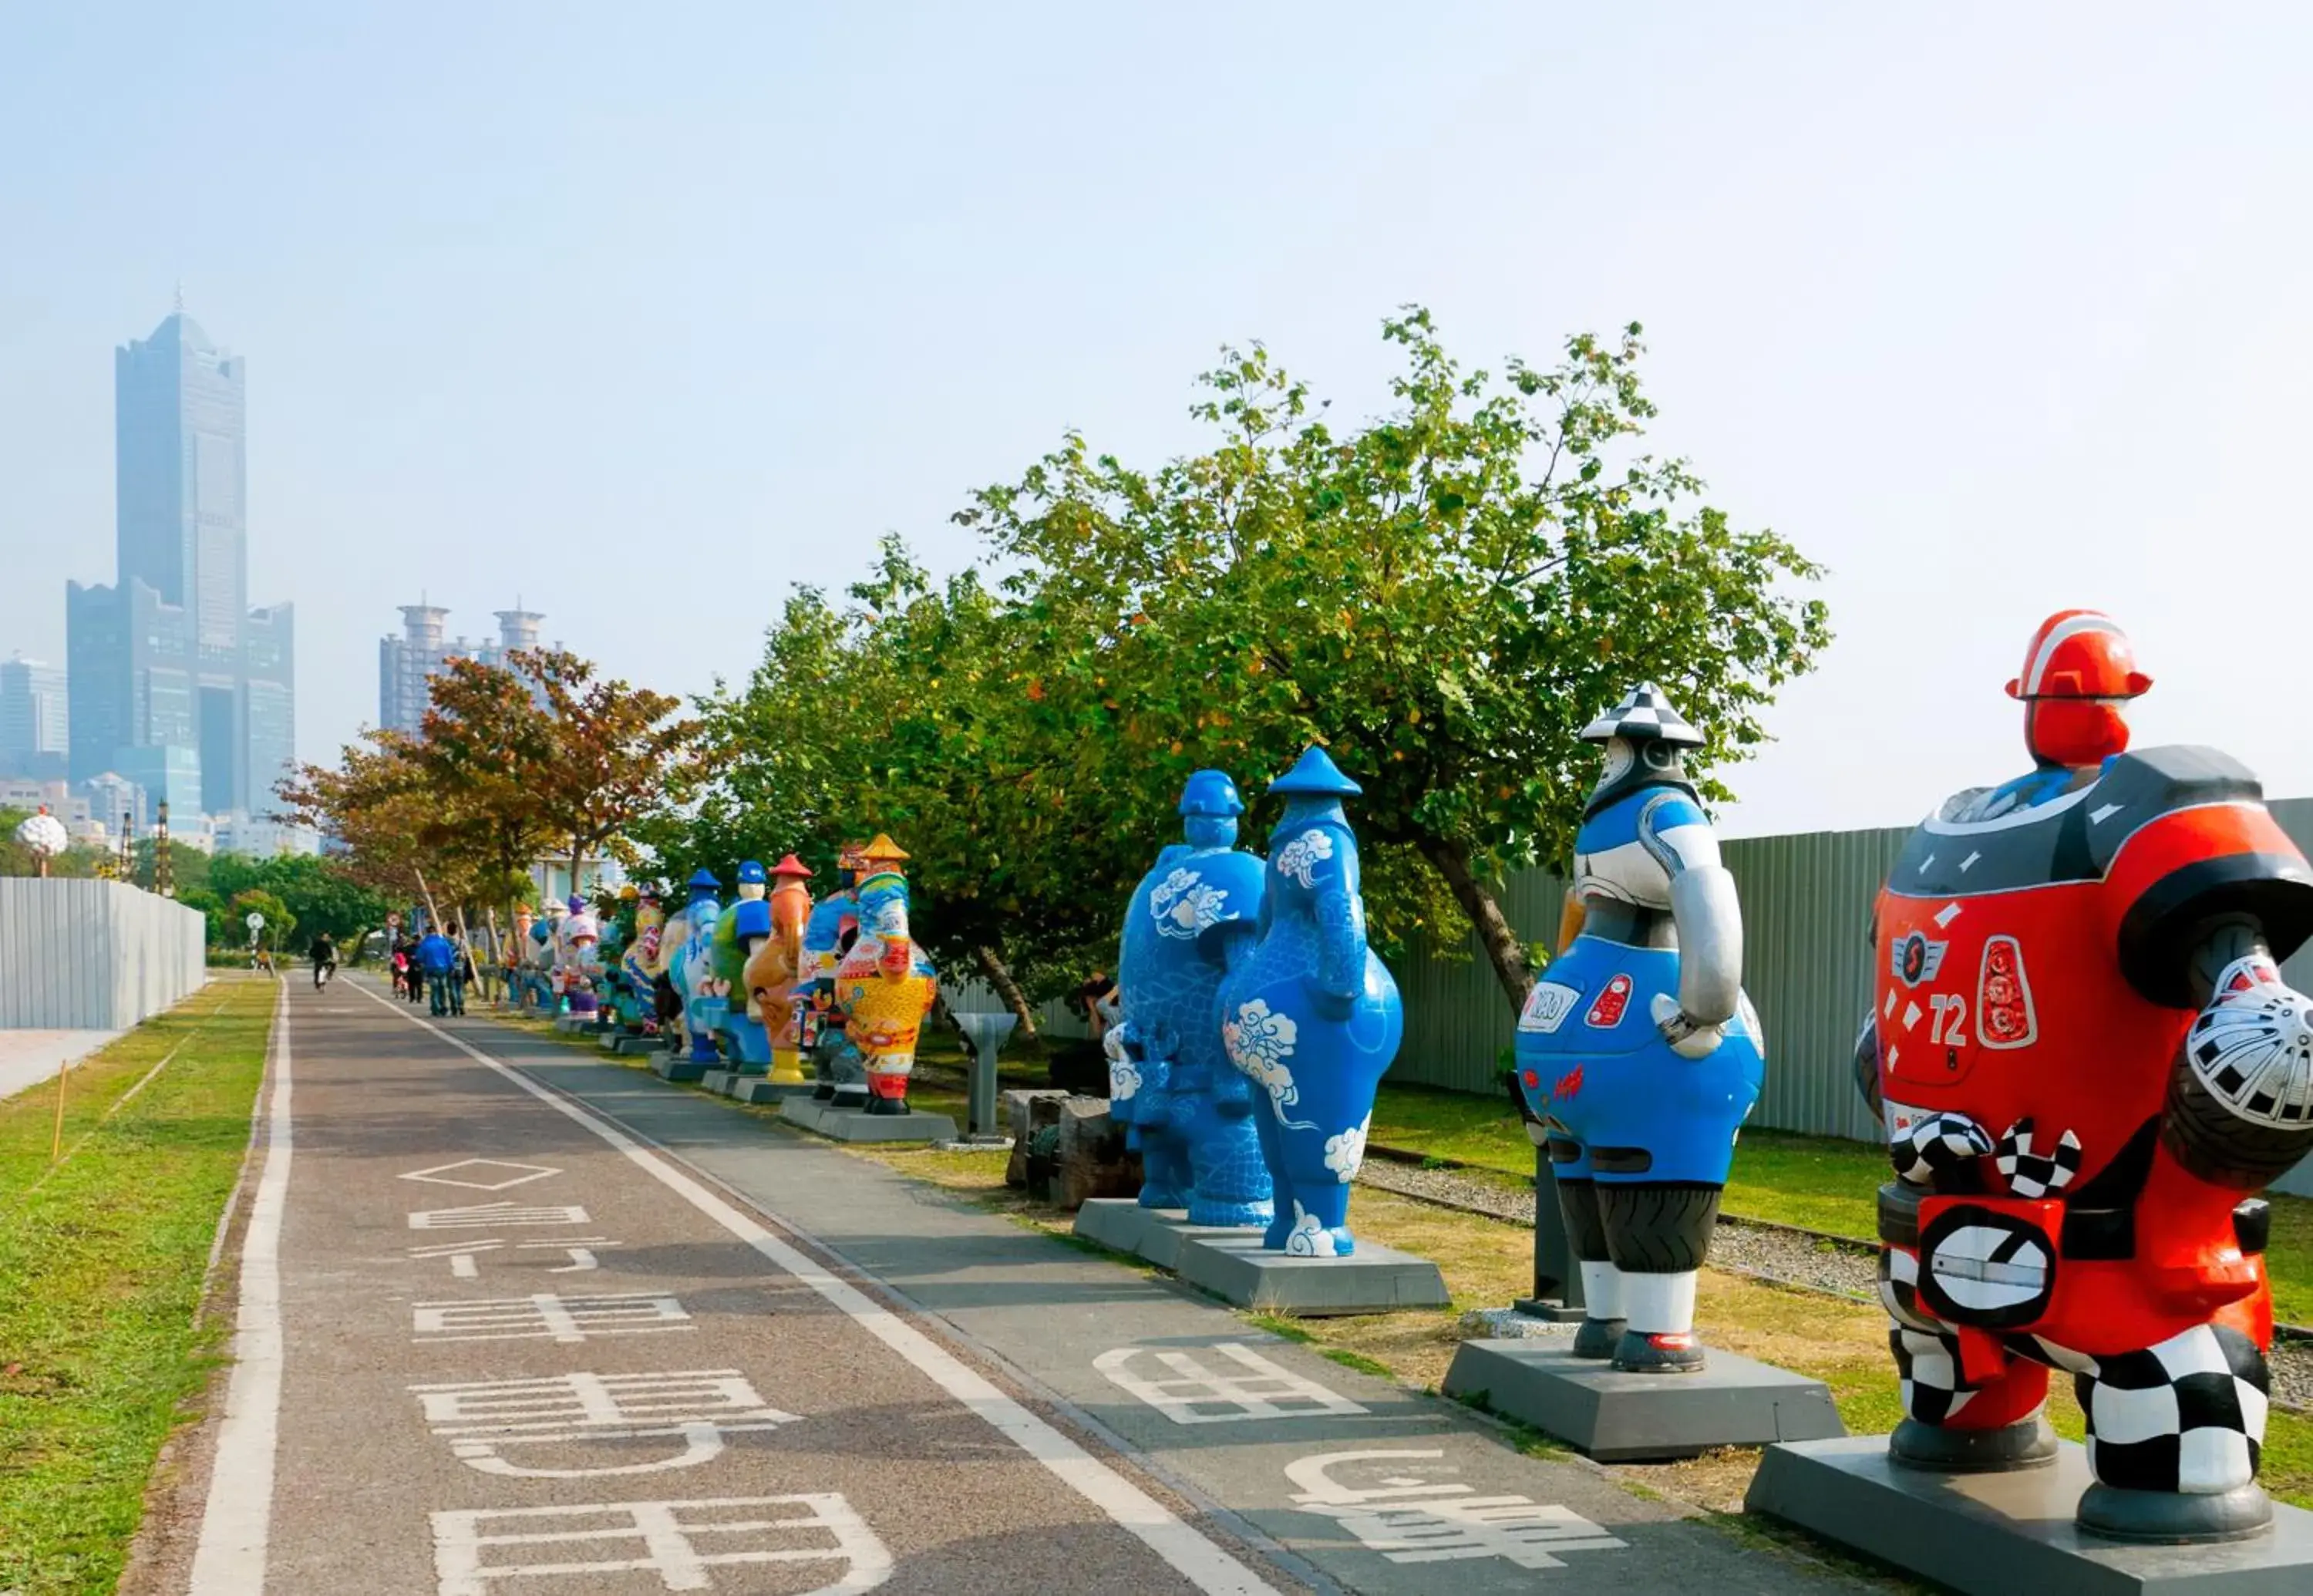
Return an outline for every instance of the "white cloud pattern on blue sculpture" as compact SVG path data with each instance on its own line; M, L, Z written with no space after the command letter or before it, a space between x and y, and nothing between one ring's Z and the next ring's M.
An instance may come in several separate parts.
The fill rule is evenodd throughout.
M1333 1171L1337 1179L1343 1184L1351 1183L1360 1168L1366 1147L1370 1119L1369 1114L1365 1120L1341 1133L1328 1137L1324 1145L1324 1161L1327 1168Z
M1299 1201L1294 1203L1294 1223L1287 1238L1285 1250L1288 1256L1330 1257L1338 1256L1334 1235L1306 1212Z
M1161 936L1188 940L1223 920L1227 894L1204 881L1200 871L1178 867L1150 894L1150 912Z
M1306 888L1314 886L1314 872L1319 863L1335 857L1332 838L1324 830L1313 828L1288 842L1277 853L1274 862L1280 872L1291 877Z
M1315 1128L1313 1122L1291 1120L1284 1110L1298 1102L1298 1092L1288 1060L1294 1052L1298 1027L1292 1016L1273 1012L1263 999L1254 998L1240 1006L1236 1017L1223 1023L1224 1045L1236 1066L1266 1090L1280 1124L1297 1129Z

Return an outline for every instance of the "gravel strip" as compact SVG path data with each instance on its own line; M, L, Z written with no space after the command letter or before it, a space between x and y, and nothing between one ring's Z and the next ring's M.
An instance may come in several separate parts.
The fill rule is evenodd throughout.
M1712 1243L1711 1265L1859 1301L1877 1301L1877 1262L1872 1253L1814 1238L1805 1232L1723 1219ZM1535 1221L1535 1201L1532 1192L1517 1192L1451 1170L1368 1160L1359 1172L1360 1184L1529 1228ZM2278 1406L2313 1414L2313 1343L2285 1338L2275 1342L2270 1359L2272 1398Z

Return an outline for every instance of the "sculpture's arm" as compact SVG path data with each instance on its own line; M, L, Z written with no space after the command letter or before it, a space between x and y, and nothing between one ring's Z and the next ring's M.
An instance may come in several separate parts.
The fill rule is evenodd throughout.
M1345 1010L1363 990L1368 948L1356 844L1345 833L1340 835L1333 855L1316 863L1313 877L1319 957L1313 983L1316 994L1332 1007Z
M1739 1007L1743 942L1741 913L1732 876L1722 865L1714 833L1693 801L1682 792L1666 790L1648 804L1638 820L1639 841L1669 877L1669 897L1679 948L1679 989L1677 998L1658 997L1654 1016L1666 1038L1683 1056L1703 1057L1715 1049Z
M2241 1191L2258 1191L2313 1151L2313 1001L2284 983L2259 920L2248 913L2234 913L2210 922L2196 939L2187 973L2192 996L2201 1004L2172 1071L2162 1129L2164 1143L2189 1171L2216 1186Z

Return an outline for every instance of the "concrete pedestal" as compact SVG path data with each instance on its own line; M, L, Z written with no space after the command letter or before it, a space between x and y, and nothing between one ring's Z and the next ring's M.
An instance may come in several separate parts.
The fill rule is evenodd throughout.
M781 1104L781 1117L805 1129L837 1141L851 1142L926 1142L953 1141L957 1133L954 1122L945 1115L915 1112L903 1115L870 1115L864 1110L821 1103L813 1098L801 1097L787 1099Z
M2065 1443L2052 1466L2003 1474L1947 1475L1896 1467L1888 1459L1886 1436L1868 1436L1772 1447L1765 1452L1746 1498L1746 1510L1790 1521L1848 1549L1972 1596L2006 1596L2019 1592L2084 1596L2291 1596L2313 1590L2313 1513L2276 1503L2273 1530L2246 1540L2190 1547L2133 1546L2080 1532L2072 1521L2077 1501L2091 1482L2084 1449Z
M665 1080L675 1082L694 1082L701 1079L708 1066L692 1059L687 1054L671 1054L660 1052L652 1060L650 1066L654 1073Z
M620 1056L638 1056L663 1050L663 1045L658 1037L636 1034L614 1034L605 1039L605 1045L613 1054Z
M1354 1255L1345 1258L1299 1257L1263 1248L1260 1231L1206 1233L1181 1239L1175 1270L1181 1279L1237 1306L1293 1316L1329 1317L1447 1307L1451 1300L1438 1266L1429 1260L1361 1239Z
M761 1105L777 1105L790 1099L808 1099L813 1089L810 1082L788 1083L775 1082L761 1075L735 1078L729 1088L729 1095L739 1102Z
M1703 1371L1687 1374L1631 1374L1598 1360L1576 1358L1565 1345L1543 1339L1465 1340L1457 1350L1441 1389L1449 1398L1482 1398L1488 1410L1533 1426L1602 1461L1661 1460L1697 1456L1714 1448L1816 1441L1846 1434L1824 1383L1714 1348Z
M736 1076L737 1072L727 1069L710 1069L703 1071L699 1080L699 1083L704 1090L716 1095L728 1095L730 1084Z
M1088 1199L1077 1208L1073 1232L1118 1253L1136 1256L1160 1268L1178 1271L1182 1247L1190 1240L1250 1236L1258 1239L1259 1229L1192 1225L1182 1209L1149 1209L1129 1198Z

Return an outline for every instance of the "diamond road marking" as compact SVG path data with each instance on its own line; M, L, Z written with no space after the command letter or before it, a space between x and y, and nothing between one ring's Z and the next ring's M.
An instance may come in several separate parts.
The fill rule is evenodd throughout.
M472 1159L400 1176L400 1179L491 1192L501 1191L563 1173L559 1168L483 1159ZM477 1177L492 1172L507 1172L511 1177L492 1179L453 1177L455 1171L470 1171Z
M1934 923L1940 929L1947 929L1953 920L1957 919L1962 912L1960 904L1955 902L1948 904L1934 916Z

